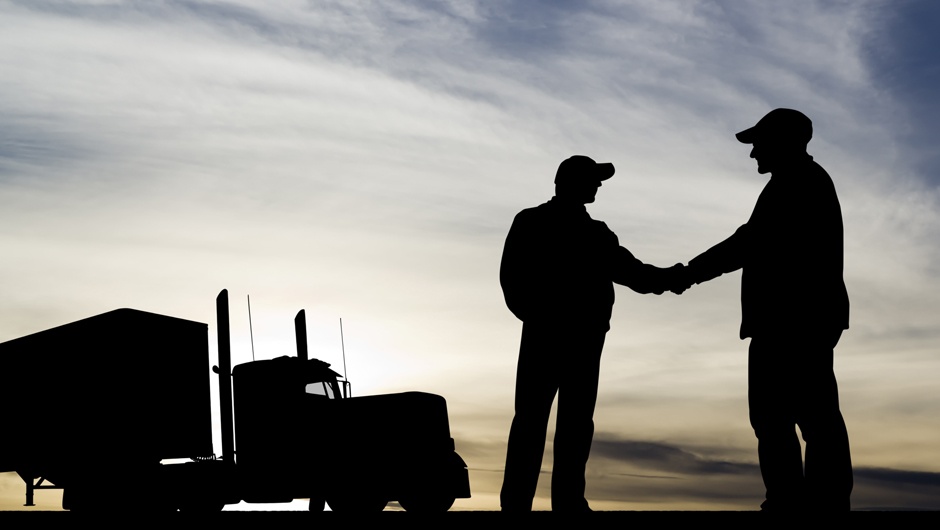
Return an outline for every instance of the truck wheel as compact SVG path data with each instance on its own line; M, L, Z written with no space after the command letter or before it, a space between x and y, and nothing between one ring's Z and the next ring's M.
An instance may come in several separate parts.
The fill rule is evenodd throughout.
M207 501L200 503L187 503L180 505L178 509L180 512L201 513L206 513L223 511L225 503L220 502Z
M419 513L442 513L448 511L453 505L455 501L455 497L447 497L432 495L425 495L421 496L406 497L399 499L399 503L404 510L408 512Z
M331 510L335 512L355 514L362 513L374 513L383 511L387 504L386 500L367 497L355 497L348 495L329 497L326 502L329 504Z
M320 512L324 511L326 502L324 498L320 497L311 497L309 500L309 511L314 512Z
M75 511L79 509L81 502L76 500L77 495L74 487L63 487L62 503L62 507L64 510Z

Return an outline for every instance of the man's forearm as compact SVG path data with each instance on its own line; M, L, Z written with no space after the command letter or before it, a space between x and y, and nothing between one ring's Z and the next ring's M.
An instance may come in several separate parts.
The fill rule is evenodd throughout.
M708 281L726 273L740 269L743 265L743 259L750 237L748 225L743 225L730 237L689 261L687 268L688 279L693 283L698 284Z
M626 248L618 247L614 268L613 281L618 284L623 285L640 294L661 294L670 288L673 277L672 268L662 268L644 263L635 257Z

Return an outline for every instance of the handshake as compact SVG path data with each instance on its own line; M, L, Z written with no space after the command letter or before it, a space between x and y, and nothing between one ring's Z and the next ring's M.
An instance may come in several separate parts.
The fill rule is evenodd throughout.
M663 270L664 274L661 286L663 292L667 290L677 295L681 294L690 287L694 283L691 272L683 263L678 263L673 266Z

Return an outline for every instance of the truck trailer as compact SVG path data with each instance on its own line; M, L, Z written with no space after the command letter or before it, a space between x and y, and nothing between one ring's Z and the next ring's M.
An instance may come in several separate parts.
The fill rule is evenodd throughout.
M75 511L111 510L218 511L228 504L289 502L308 498L310 510L361 513L381 511L393 500L408 512L445 512L460 498L470 498L469 474L450 434L446 400L440 395L418 392L352 397L349 382L320 360L308 358L303 310L295 319L297 354L231 366L227 290L217 297L218 365L210 368L218 377L222 452L217 457L212 446L208 324L128 308L111 311L0 344L0 399L8 406L5 434L0 437L0 472L16 472L26 483L26 506L33 505L35 489L63 488L63 508Z

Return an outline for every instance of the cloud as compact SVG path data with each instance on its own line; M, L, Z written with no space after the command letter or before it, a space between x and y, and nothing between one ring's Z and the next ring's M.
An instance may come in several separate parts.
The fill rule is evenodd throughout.
M600 457L626 462L638 467L680 474L753 474L756 468L755 463L735 462L709 458L697 455L685 449L665 443L642 441L611 439L602 435L596 438L592 447L592 453Z
M855 470L855 475L858 479L900 485L924 487L940 487L940 473L934 472L928 472L910 471L882 468L860 468Z
M853 493L853 509L889 511L896 510L923 510L936 511L940 508L940 473L913 471L898 469L863 467L854 468L855 486Z
M595 491L604 498L632 502L643 500L654 503L681 497L687 505L707 506L711 510L731 503L737 509L756 509L763 492L758 464L746 461L757 454L747 455L733 448L714 446L689 446L665 442L619 438L609 433L599 433L592 447L591 474L588 481L596 480ZM853 510L937 510L937 489L940 485L940 473L858 466L854 469L855 487ZM735 459L712 456L734 453Z
M874 81L895 100L906 126L895 131L904 156L911 159L911 165L916 168L929 184L935 188L940 184L940 156L932 139L936 138L940 121L940 105L935 97L940 89L940 63L935 52L940 46L940 38L931 23L940 17L940 7L934 2L920 0L893 5L881 5L876 8L876 13L884 22L880 32L864 43L865 57L872 68Z

